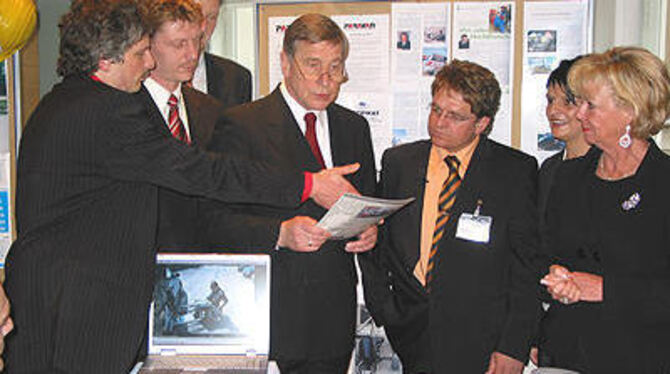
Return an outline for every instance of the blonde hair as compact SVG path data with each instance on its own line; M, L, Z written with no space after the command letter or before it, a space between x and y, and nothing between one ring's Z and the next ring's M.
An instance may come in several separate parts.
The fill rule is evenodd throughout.
M589 84L607 85L611 90L617 103L621 106L631 108L634 112L634 118L630 124L631 128L631 135L643 140L659 132L670 114L670 75L666 66L660 59L644 48L634 47L614 47L605 52L588 55L576 62L572 67L568 75L568 85L578 97L583 95L584 87Z
M150 36L154 35L164 23L181 21L191 23L201 24L203 20L203 16L200 3L192 0L143 0L142 3L144 5L143 12L143 18L148 27Z

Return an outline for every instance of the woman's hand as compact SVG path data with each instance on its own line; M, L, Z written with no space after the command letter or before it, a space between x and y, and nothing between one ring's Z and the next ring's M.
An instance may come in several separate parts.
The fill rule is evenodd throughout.
M549 269L549 273L543 277L540 283L546 286L548 291L554 299L559 301L564 304L571 304L579 301L598 302L603 302L603 280L602 276L584 272L571 272L565 267L558 265L551 265Z
M543 277L540 283L547 287L547 291L551 294L552 298L564 304L571 304L580 301L581 291L577 283L572 278L572 273L564 267L559 265L551 265L549 269L549 273Z
M598 275L584 272L572 272L571 275L572 280L577 284L581 292L580 301L598 302L603 302L603 277Z

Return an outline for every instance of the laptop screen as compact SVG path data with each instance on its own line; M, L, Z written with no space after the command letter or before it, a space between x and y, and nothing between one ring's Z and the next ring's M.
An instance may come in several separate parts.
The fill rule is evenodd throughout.
M159 254L157 258L154 295L149 319L149 354L204 354L267 355L269 350L270 286L270 259L268 255L206 254Z

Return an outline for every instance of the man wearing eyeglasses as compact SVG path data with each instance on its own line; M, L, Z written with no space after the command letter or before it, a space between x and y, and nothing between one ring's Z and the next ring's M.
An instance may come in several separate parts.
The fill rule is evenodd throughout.
M530 265L538 245L536 229L536 160L531 157L487 138L500 102L501 90L493 74L485 68L470 62L454 60L439 71L432 85L432 99L428 124L429 139L389 149L384 153L379 190L382 198L416 197L415 203L387 219L380 233L380 243L362 262L366 303L375 321L384 327L394 350L399 354L405 373L521 373L528 356L535 318L539 305L535 298L536 274Z
M245 206L229 207L212 202L206 220L212 224L208 239L214 245L246 250L262 250L272 253L271 357L277 361L282 374L301 373L346 373L355 339L356 276L354 254L372 249L376 241L376 226L349 241L328 240L330 234L314 225L326 211L313 203L306 203L296 209L276 209ZM230 152L256 160L262 160L274 163L278 169L297 167L306 171L317 171L331 166L360 163L360 171L349 176L349 181L363 194L372 194L375 186L375 171L369 126L364 118L334 103L338 95L340 87L347 79L345 64L348 52L348 42L342 30L329 18L319 14L306 14L297 19L286 29L281 56L283 82L269 95L257 101L230 109L226 114L225 124L216 128L209 149L220 152Z

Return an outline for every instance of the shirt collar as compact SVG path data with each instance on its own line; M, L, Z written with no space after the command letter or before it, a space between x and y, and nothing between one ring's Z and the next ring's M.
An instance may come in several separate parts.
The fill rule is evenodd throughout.
M289 107L293 115L300 127L304 132L306 126L304 120L304 116L309 112L315 113L317 119L316 126L319 127L324 123L324 115L326 114L325 110L318 111L316 110L308 110L304 108L301 104L297 102L287 90L286 85L283 80L280 86L280 91L285 101Z
M431 148L431 156L438 158L438 159L443 160L448 156L455 156L460 162L458 174L462 178L464 177L472 157L477 146L480 140L480 136L478 134L473 141L464 147L459 150L455 152L450 152L446 149L433 144Z
M145 86L151 95L157 105L161 107L167 104L170 95L175 95L178 102L182 102L181 82L175 90L171 92L169 91L152 78L148 77L144 82Z

